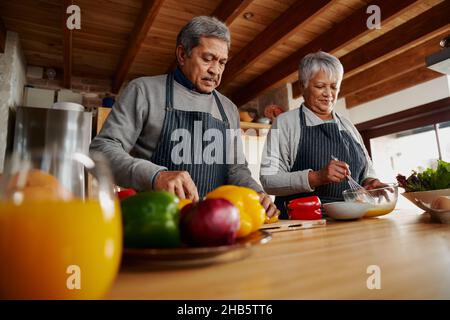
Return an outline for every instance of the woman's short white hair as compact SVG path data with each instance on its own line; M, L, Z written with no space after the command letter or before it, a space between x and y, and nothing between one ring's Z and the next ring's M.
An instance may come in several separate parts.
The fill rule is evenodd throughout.
M319 71L323 71L328 75L330 79L336 79L339 85L342 80L344 71L343 66L339 60L339 59L332 55L321 51L317 51L319 52L307 54L301 61L299 65L299 78L304 88L308 87L309 82L312 77Z

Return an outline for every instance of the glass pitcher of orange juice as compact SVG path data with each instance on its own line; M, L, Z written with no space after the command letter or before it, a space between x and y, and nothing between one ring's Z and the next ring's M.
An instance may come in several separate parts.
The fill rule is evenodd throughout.
M7 161L0 183L0 298L7 299L97 299L103 297L112 284L118 271L122 248L122 231L120 209L118 202L115 198L111 174L106 160L99 154L90 156L80 153L60 154L56 151L40 150L12 155Z

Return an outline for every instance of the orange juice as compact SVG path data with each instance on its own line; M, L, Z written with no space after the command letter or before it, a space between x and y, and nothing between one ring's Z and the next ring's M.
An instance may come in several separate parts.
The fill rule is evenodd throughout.
M381 216L389 213L394 210L394 208L396 207L389 204L387 205L381 205L370 208L366 214L365 213L364 217L372 217Z
M110 287L118 271L122 248L122 230L119 206L117 202L107 210L102 209L99 201L91 200L84 202L80 200L62 201L39 201L35 200L16 205L10 202L0 202L0 298L16 299L100 299Z

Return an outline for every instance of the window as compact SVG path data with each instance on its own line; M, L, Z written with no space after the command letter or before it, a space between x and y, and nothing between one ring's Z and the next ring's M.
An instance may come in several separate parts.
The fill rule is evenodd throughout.
M440 148L442 156L442 160L449 162L450 162L450 121L442 123L441 122L438 126L439 140Z
M374 167L381 181L390 182L395 182L397 174L409 176L413 170L420 172L429 167L436 167L437 159L441 159L450 162L450 121L434 125L430 125L414 129L408 130L371 139L370 142ZM399 197L399 207L409 207L406 199Z

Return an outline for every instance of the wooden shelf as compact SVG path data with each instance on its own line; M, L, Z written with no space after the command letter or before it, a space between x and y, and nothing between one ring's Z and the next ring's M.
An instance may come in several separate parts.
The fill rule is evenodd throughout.
M241 128L245 130L248 129L270 129L271 127L271 125L269 124L265 124L250 122L240 122L240 124Z
M250 122L240 122L241 129L243 130L246 135L247 133L247 131L253 129L257 136L262 136L267 135L268 132L271 127L271 125L269 124L265 124Z
M101 129L102 128L105 121L111 111L111 108L102 107L98 107L97 120L97 135Z

